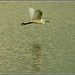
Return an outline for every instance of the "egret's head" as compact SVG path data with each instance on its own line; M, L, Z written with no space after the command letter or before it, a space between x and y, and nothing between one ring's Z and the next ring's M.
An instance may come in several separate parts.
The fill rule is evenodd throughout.
M41 23L44 24L45 24L45 20L41 19Z

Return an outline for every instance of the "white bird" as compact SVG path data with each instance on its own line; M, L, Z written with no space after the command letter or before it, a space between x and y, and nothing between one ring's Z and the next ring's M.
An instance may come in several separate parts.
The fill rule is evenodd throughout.
M39 9L35 10L33 8L29 8L29 12L31 21L30 21L26 23L21 23L21 25L25 25L33 23L38 24L44 24L45 22L49 22L51 21L46 21L42 19L41 18L43 14Z

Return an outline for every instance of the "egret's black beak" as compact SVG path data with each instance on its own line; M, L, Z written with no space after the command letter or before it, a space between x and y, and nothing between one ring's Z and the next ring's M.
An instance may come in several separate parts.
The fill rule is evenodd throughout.
M47 21L45 22L49 22L51 21Z

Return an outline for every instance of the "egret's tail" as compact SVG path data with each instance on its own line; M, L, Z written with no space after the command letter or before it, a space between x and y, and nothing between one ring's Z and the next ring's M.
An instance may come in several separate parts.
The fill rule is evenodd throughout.
M34 22L29 22L27 23L21 23L21 26L33 23Z

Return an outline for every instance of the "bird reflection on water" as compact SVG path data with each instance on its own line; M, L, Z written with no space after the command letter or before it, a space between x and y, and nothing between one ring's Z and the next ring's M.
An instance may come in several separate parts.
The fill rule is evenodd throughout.
M41 47L39 44L34 44L32 47L32 69L33 67L32 72L35 73L39 73L41 70L41 52L42 54L41 50L42 52Z

